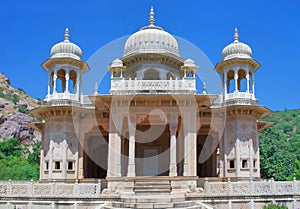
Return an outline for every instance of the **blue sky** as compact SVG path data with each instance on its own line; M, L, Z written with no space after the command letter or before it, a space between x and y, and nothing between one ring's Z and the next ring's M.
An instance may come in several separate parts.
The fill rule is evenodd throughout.
M44 99L47 91L47 74L40 65L44 61L49 58L50 48L56 43L62 41L65 27L69 27L72 41L79 45L83 52L83 60L87 60L100 48L109 42L121 37L134 33L141 27L148 24L148 16L150 5L154 6L156 17L156 24L162 27L168 32L191 42L203 51L214 65L221 60L221 50L232 41L234 28L238 26L240 40L250 45L253 51L253 56L262 66L257 72L255 77L256 87L256 96L259 100L261 105L265 105L273 110L293 109L300 108L300 87L299 76L300 70L298 66L300 59L300 1L289 1L269 0L261 1L257 0L249 1L208 1L192 0L178 1L156 0L148 1L144 0L110 1L74 1L54 0L50 1L32 0L11 0L1 2L0 9L0 71L9 77L13 86L22 88L33 97ZM108 70L104 68L98 72L105 74Z

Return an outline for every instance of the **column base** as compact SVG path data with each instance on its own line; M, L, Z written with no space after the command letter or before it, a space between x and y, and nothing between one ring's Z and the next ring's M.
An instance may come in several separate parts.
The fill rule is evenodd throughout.
M135 164L128 164L128 168L127 177L135 177L136 176L135 169Z
M177 169L176 164L172 164L174 165L170 165L170 169L169 176L177 176Z

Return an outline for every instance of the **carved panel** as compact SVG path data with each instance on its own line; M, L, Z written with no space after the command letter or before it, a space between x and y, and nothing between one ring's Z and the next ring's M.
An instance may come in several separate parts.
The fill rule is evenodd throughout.
M61 143L52 143L54 144L53 147L53 159L62 159L63 153L63 147Z
M21 195L28 195L29 193L29 184L14 184L16 185L11 185L11 192L12 194Z
M87 196L94 195L96 194L97 186L94 184L87 184L83 185L79 185L79 195Z
M279 195L286 194L292 194L293 192L293 183L291 182L287 182L279 183L281 182L276 182L274 185L275 194L281 194Z
M35 184L33 187L34 192L33 190L34 197L35 196L49 196L51 194L51 190L52 186L51 184Z
M236 195L249 195L250 193L250 184L248 183L232 183L231 185L231 189L230 193Z
M295 182L295 193L300 194L300 181L296 181L298 182Z
M223 183L209 183L208 188L208 193L214 195L227 195L228 187L227 188L227 183L225 183L221 182Z
M255 181L254 186L254 194L264 195L271 194L271 186L270 182L258 182L256 183Z
M70 185L64 184L57 184L56 187L56 195L59 196L64 196L62 197L68 196L72 196L74 189L74 188L73 184L68 184Z
M7 185L0 185L0 196L3 196L7 194Z

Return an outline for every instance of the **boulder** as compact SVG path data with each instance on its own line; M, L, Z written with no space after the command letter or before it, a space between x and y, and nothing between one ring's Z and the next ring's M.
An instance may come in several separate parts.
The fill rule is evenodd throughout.
M23 107L27 110L29 110L29 106L27 102L24 100L19 100L16 105L17 107L18 108Z
M21 124L34 122L34 118L31 117L31 116L18 112L14 112L16 113L13 113L9 115L8 115L7 119L10 121L13 121Z
M0 114L0 125L4 123L5 121L5 116L2 114Z
M8 139L13 138L17 138L17 137L19 134L19 126L17 122L12 121L8 121L4 123L0 128L0 136L3 138Z

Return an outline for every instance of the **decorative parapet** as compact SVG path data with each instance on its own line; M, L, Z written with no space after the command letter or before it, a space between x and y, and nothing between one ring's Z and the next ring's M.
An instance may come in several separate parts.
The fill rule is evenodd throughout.
M175 93L182 94L195 94L196 92L196 79L194 78L184 78L186 79L178 80L135 80L115 79L111 79L111 88L110 93L114 95L123 94L137 94L139 93L144 94L148 93L152 94L155 93L164 94L168 93L177 94Z
M70 198L99 198L102 190L102 184L100 181L97 183L64 183L60 182L42 183L31 181L0 181L0 198L21 198L19 197L26 198L55 198L59 197Z
M89 95L80 95L80 100L75 98L79 97L75 94L69 94L67 97L65 93L57 93L55 97L55 95L47 95L49 96L44 100L48 102L44 104L47 106L69 106L86 108L93 109L94 107L92 103L89 98Z
M47 95L45 101L58 100L69 100L78 101L79 99L77 94L67 93L53 93L55 94L51 94Z
M235 92L233 93L225 94L225 100L238 99L250 99L255 100L255 98L254 94L247 92Z
M106 187L106 182L90 183L70 183L56 182L42 183L31 181L0 181L0 198L56 198L60 197L69 198L99 198L106 196L100 192ZM268 196L272 197L279 196L299 196L300 192L300 181L281 182L269 181L265 181L259 182L255 181L231 182L230 180L226 182L218 182L204 181L204 190L200 190L196 193L189 193L189 198L198 198L213 197L217 198L222 197L258 197L262 196L266 197Z
M295 181L297 180L286 182L288 181L272 181L274 180L266 181L251 181L253 180L248 181L232 182L230 180L226 182L216 182L204 181L204 189L202 193L198 193L197 196L216 197L235 197L242 196L246 197L261 196L291 196L300 194L300 181Z

